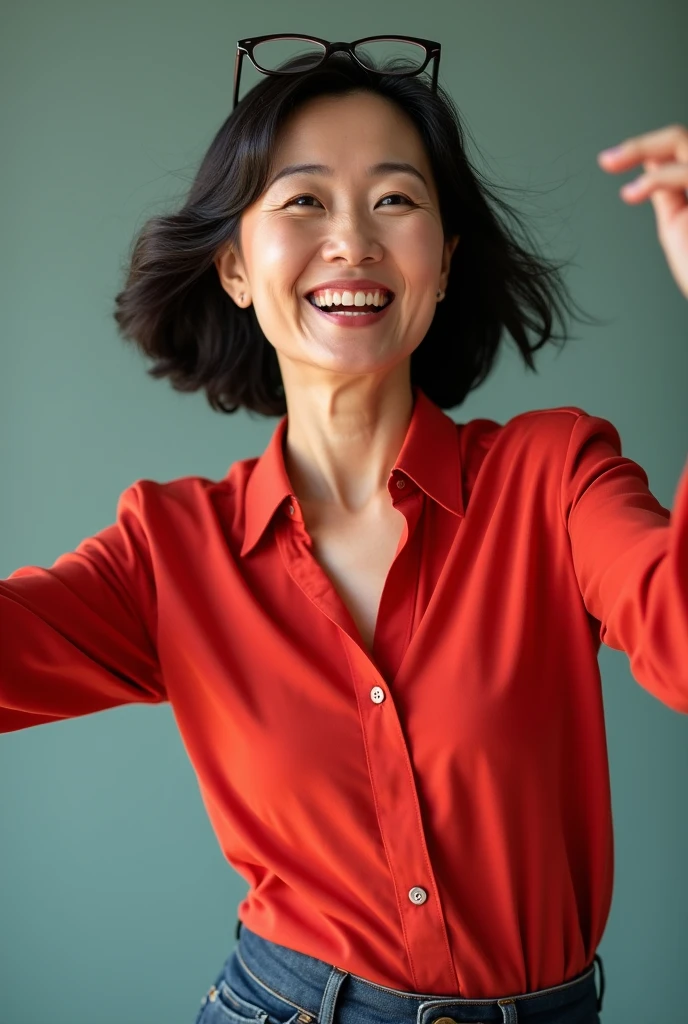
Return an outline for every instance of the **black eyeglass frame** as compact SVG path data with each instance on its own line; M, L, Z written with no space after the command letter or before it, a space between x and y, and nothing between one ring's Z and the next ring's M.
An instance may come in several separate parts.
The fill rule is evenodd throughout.
M363 69L374 74L398 74L398 77L413 77L424 72L430 61L434 59L432 78L432 92L436 94L438 78L438 69L441 51L441 44L435 41L409 36L371 36L349 42L330 42L321 38L295 34L285 34L280 33L238 40L234 74L233 109L237 106L241 67L244 55L248 57L255 68L263 74L276 75L290 75L304 72L268 70L262 68L253 60L253 50L256 45L262 42L275 39L298 39L319 43L326 48L319 63L305 70L310 71L317 67L333 53L339 51L347 52ZM417 70L397 73L393 72L381 72L367 67L354 53L354 47L359 44L381 40L393 40L414 43L425 48L425 60Z

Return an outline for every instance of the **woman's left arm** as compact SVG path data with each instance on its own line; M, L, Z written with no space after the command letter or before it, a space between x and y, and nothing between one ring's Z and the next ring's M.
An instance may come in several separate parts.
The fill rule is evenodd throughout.
M607 646L627 652L635 679L663 703L677 711L688 714L688 462L682 474L671 511L663 508L649 489L647 475L640 466L622 455L620 435L609 421L580 411L570 433L562 474L561 507L570 540L574 568L587 611L600 621L600 638ZM673 275L683 295L688 299L688 127L675 125L629 139L611 151L598 154L602 169L618 172L643 164L644 172L632 185L621 188L622 197L633 204L650 198L656 214L658 236Z
M568 432L561 479L561 510L569 540L574 570L586 610L600 623L600 641L627 654L634 679L666 706L688 715L688 462L683 472L671 510L664 508L650 490L646 473L640 465L623 455L619 433L610 421L579 410Z
M644 173L620 189L621 196L630 203L639 203L649 198L655 210L658 237L667 259L671 271L683 295L688 299L688 127L677 124L627 139L612 149L598 153L598 161L603 170L616 173L629 170L642 163Z

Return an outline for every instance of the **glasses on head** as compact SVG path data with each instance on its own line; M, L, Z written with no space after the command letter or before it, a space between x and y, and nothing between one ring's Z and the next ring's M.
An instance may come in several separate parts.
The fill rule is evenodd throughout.
M258 71L270 75L288 75L313 70L334 52L344 51L364 69L373 74L409 77L421 74L433 58L432 92L436 94L441 46L438 42L415 37L397 36L372 36L350 42L329 42L319 38L293 34L273 34L238 41L234 77L233 110L238 103L239 83L243 57L247 56ZM281 66L292 61L290 68Z

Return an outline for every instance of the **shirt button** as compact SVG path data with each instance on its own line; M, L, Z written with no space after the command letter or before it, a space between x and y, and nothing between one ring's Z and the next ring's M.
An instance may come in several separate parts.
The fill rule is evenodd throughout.
M293 515L295 513L295 509L293 505L291 503L288 507L288 511L290 515Z
M414 887L409 891L408 895L411 902L419 905L424 903L427 899L427 893L422 887Z
M396 485L398 489L402 489L406 486L406 482L404 478L400 478L396 480Z
M375 685L370 692L370 696L373 702L377 704L382 703L385 699L385 694L381 687Z

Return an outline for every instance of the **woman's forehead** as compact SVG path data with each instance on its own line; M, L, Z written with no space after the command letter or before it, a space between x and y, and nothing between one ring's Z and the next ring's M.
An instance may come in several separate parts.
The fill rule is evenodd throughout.
M387 163L390 172L394 163L412 165L427 180L429 164L422 139L412 120L391 102L376 94L359 92L342 96L316 97L294 112L282 128L276 140L269 182L287 166L307 165L328 166L336 173L337 167L359 165L365 173L375 165Z
M278 136L280 142L286 144L296 134L321 131L327 129L336 130L337 123L354 123L361 127L372 126L377 130L388 131L405 131L412 135L416 130L414 124L407 114L386 97L370 92L359 91L340 95L328 95L311 98L289 115Z

